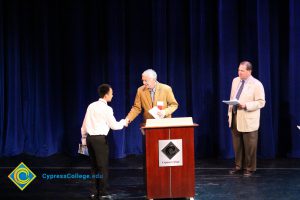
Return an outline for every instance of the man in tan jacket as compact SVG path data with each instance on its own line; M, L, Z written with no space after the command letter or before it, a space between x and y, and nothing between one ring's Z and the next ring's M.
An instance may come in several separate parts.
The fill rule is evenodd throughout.
M145 123L147 118L148 119L154 118L148 111L155 106L157 106L157 102L163 102L162 110L159 111L158 114L161 118L171 118L171 114L178 108L178 104L175 98L171 87L165 84L159 83L157 80L157 75L155 71L151 69L148 69L142 73L142 78L143 86L139 87L137 91L134 103L131 109L126 118L130 123L143 111L143 123Z
M229 106L228 112L229 126L232 132L233 143L235 154L235 168L229 171L230 174L236 174L244 171L243 175L247 177L251 176L256 170L256 158L257 148L258 132L260 121L260 109L265 106L265 97L264 88L261 82L253 77L251 74L252 72L252 65L249 61L244 61L239 64L238 75L240 76L233 79L230 97L231 100L235 99L239 100L239 104L235 106Z

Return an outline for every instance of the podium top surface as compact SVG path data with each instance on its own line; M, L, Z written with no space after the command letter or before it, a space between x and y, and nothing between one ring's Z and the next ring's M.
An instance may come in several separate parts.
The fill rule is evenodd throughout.
M140 127L143 129L147 129L160 128L172 128L187 127L198 127L199 125L195 123L191 125L179 125L165 126L154 126L148 127L144 126Z
M193 121L192 117L179 117L175 118L171 118L153 119L147 119L145 126L141 127L144 128L155 128L172 127L181 127L196 126L198 126L193 123Z

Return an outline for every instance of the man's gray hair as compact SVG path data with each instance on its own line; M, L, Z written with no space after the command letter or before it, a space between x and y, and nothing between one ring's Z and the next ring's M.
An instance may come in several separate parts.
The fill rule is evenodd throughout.
M142 74L143 77L144 75L152 78L155 80L157 80L157 73L152 69L149 69L145 70Z

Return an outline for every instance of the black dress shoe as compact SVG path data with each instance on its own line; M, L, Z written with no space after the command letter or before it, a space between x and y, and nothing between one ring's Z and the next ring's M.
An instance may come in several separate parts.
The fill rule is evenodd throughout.
M99 194L91 194L90 197L91 200L99 200Z
M229 174L233 175L236 174L240 174L242 170L240 169L234 168L230 170L229 169Z
M106 195L108 196L103 196L99 197L99 200L110 200L111 199L110 195Z
M102 200L106 200L111 199L111 196L107 193L109 192L100 192L100 193L99 199Z
M99 192L99 196L106 197L104 196L108 196L108 192L105 190L106 191L101 191Z
M245 170L243 174L244 177L251 177L253 175L254 171Z

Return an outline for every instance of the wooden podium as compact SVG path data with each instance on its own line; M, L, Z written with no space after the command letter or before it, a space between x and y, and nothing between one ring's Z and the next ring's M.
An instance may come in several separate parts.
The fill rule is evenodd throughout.
M142 127L145 135L146 159L146 179L147 197L148 199L171 198L187 198L194 199L195 193L194 145L194 127L198 126L196 123L191 125L182 125L178 126L174 125L170 126Z

